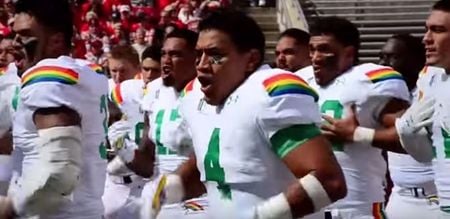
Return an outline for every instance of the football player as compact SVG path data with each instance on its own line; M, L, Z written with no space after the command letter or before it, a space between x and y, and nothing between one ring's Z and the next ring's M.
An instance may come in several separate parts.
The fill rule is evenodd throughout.
M13 124L14 149L19 155L13 164L19 176L11 185L7 197L2 197L0 203L0 217L4 218L37 216L43 218L101 218L103 211L102 198L106 166L105 153L105 143L107 127L107 79L104 75L96 73L86 66L80 66L69 56L73 32L71 7L67 0L19 0L16 5L16 18L30 24L30 29L26 32L14 25L15 32L25 37L34 36L37 40L37 49L30 63L34 64L21 76L21 90L19 94L19 101Z
M310 55L312 61L313 71L303 72L301 76L318 92L320 111L327 116L324 118L341 118L347 114L345 106L355 105L359 122L367 127L394 126L392 116L408 106L409 94L407 86L402 76L392 68L369 63L358 65L358 51L360 42L358 29L350 22L342 18L334 17L328 17L319 20L311 26ZM346 197L327 208L332 218L376 218L384 214L384 189L383 184L385 176L386 164L381 154L383 147L373 147L370 143L370 139L365 139L366 133L361 134L362 141L352 143L345 143L332 140L334 152L343 170L346 180L348 193ZM327 125L322 126L327 130Z
M427 31L423 39L425 46L426 63L428 66L419 77L417 84L418 94L413 103L408 109L395 123L395 127L387 129L372 129L368 135L373 144L388 145L400 145L415 159L420 162L428 162L433 161L433 168L435 176L435 182L439 198L440 212L440 218L450 218L450 210L449 175L446 169L449 165L448 156L448 147L447 140L449 137L448 130L448 123L449 119L448 114L450 107L448 104L449 100L446 94L449 86L448 73L450 69L449 45L450 41L450 1L441 0L435 3L429 16L426 23ZM354 133L359 132L355 130L365 130L364 125L356 124L349 119L344 119L333 124L333 133L347 139L353 140Z
M121 156L126 149L116 143L115 140L125 134L127 136L127 140L133 142L129 147L139 145L144 134L144 114L141 108L142 99L146 91L146 84L155 78L155 70L158 74L160 67L160 48L152 47L148 47L143 54L147 63L144 64L150 65L151 70L147 72L143 73L145 79L132 79L126 80L120 83L112 90L110 98L120 110L122 117L120 121L114 123L109 127L108 136L113 149ZM142 177L138 176L124 166L120 159L117 158L108 164L108 173L105 188L105 192L102 198L105 206L105 218L136 218L139 206L137 199L140 197L143 187L146 182ZM130 72L135 71L139 66L132 65L139 57L130 49L123 51L129 51L116 56L116 62L122 62L124 67L123 71ZM152 78L146 73L153 73ZM126 69L132 66L134 69Z
M164 175L157 179L159 183L155 189L151 204L147 208L150 214L157 214L161 204L174 203L203 194L206 188L208 203L208 218L242 218L278 219L302 217L317 211L346 195L346 189L342 172L331 150L331 145L320 133L318 126L320 119L316 92L304 81L292 73L263 65L265 41L261 30L254 20L241 12L229 11L218 11L201 21L199 25L197 79L186 87L180 106L180 117L188 128L186 136L191 136L194 153L187 162L183 164L175 174Z

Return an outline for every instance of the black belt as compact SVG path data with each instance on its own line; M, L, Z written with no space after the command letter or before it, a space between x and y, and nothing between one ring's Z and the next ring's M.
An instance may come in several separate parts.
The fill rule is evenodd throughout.
M324 219L332 219L332 215L331 212L327 211L325 211L324 214Z
M128 184L132 183L132 179L131 176L124 176L122 177L123 179L124 184Z

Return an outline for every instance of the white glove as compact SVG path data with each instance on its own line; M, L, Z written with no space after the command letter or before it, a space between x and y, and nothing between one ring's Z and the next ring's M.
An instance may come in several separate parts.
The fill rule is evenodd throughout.
M134 160L135 152L138 148L137 144L133 141L129 139L127 135L121 137L114 143L112 147L116 150L116 156L108 163L106 171L110 174L113 175L120 176L129 175L133 173L125 164L130 163Z
M290 207L286 197L283 193L281 193L277 195L272 197L265 201L257 205L252 216L247 218L258 219L292 219L292 215Z
M430 98L422 101L417 101L413 103L396 123L397 128L400 133L405 134L411 134L415 133L420 130L420 129L429 125L432 123L432 116L434 112L434 108L435 100Z
M134 155L135 151L138 147L136 143L129 138L128 134L131 129L128 121L124 120L120 120L109 127L108 134L108 138L110 142L111 146L115 151L117 156L125 163L130 163L134 159ZM116 168L109 169L114 172L112 169L118 169Z
M181 179L178 175L172 174L164 175L157 177L154 181L148 182L151 183L150 190L148 186L142 191L141 196L143 203L140 213L140 218L144 219L153 219L157 217L162 206L166 204L172 204L176 203L181 202L184 197L184 190Z
M131 127L130 122L129 122L125 120L119 120L111 125L108 129L108 139L111 145L111 146L115 147L114 146L119 139L126 135L130 132L132 128Z
M117 176L124 176L131 175L133 172L128 168L123 160L119 156L115 156L108 164L106 170L109 174Z
M419 162L430 162L433 157L432 143L428 133L425 127L431 125L432 121L432 116L434 112L434 99L426 99L426 100L413 103L410 108L406 111L402 117L396 120L396 128L399 138L401 144L406 151L415 159Z

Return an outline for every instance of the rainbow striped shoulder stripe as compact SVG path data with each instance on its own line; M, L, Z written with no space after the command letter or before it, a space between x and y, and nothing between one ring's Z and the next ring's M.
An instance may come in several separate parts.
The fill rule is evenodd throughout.
M193 87L195 79L193 80L191 80L185 87L182 91L180 95L180 97L182 97L186 96L189 92L193 90Z
M123 99L121 89L121 84L119 84L121 83L117 84L115 88L112 90L111 95L111 100L118 106L122 105L123 101Z
M194 212L199 211L203 211L205 210L203 206L199 203L191 200L192 201L186 201L183 206L185 210L194 211Z
M304 80L297 76L293 74L287 73L280 73L282 74L277 74L267 79L263 82L264 87L270 97L274 97L289 94L299 94L308 95L314 98L315 101L317 101L319 97L315 90L308 85Z
M3 74L7 74L6 73L7 68L5 66L4 68L0 68L0 76L5 75Z
M428 72L428 66L424 66L422 70L420 71L419 76L420 77L426 75Z
M99 74L104 74L104 70L103 69L100 65L93 63L89 64L88 67L92 69L94 71Z
M378 69L366 73L366 75L372 83L377 83L382 81L391 80L403 80L403 79L402 75L393 69L388 67L384 68Z
M74 85L79 82L79 73L71 69L66 68L62 67L52 66L41 66L33 69L22 77L22 88L36 83L45 82L62 83L60 84Z

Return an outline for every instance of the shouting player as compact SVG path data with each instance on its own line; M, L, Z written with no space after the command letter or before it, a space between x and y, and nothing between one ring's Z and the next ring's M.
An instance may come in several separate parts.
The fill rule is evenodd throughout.
M331 150L331 145L320 133L318 126L320 119L316 93L298 76L280 69L271 69L267 66L261 66L264 56L265 39L262 32L256 22L241 12L229 11L220 11L211 14L199 24L197 79L186 87L180 106L181 117L189 129L195 153L175 174L164 175L158 179L159 185L155 190L153 202L148 208L156 214L162 203L174 203L202 194L206 188L209 205L207 218L282 219L302 217L317 211L346 195L346 188L342 172Z
M36 37L38 42L37 48L33 61L34 65L23 74L18 106L13 125L14 147L20 158L14 161L14 167L20 176L12 184L7 197L2 197L0 203L0 217L4 218L37 216L41 218L101 218L103 211L101 197L103 193L106 164L104 151L107 127L107 78L85 66L78 65L74 59L69 56L73 33L71 8L67 0L19 0L16 5L17 18L30 22L30 31L14 30L20 34Z

